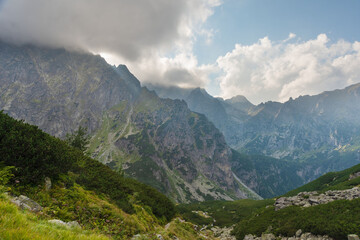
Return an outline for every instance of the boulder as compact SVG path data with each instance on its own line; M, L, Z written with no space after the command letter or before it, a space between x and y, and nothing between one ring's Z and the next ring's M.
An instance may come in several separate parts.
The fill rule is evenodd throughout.
M12 204L13 203L22 209L27 209L33 212L38 212L42 210L42 207L36 202L26 196L22 195L18 196L20 197L15 197L11 199Z
M262 234L261 239L262 240L275 240L276 238L274 234L270 233L268 234Z
M253 240L257 237L255 237L251 234L249 234L245 236L244 239L245 240Z
M297 230L295 235L298 239L301 235L302 233L302 231L300 228L299 230Z
M348 240L359 240L359 236L355 234L350 234L346 237L348 237Z

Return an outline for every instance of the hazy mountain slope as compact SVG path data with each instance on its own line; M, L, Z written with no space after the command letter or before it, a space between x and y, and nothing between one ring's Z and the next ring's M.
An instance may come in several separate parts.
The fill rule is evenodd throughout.
M283 104L270 102L259 105L250 112L251 118L245 124L246 129L237 146L247 152L259 152L276 157L288 157L294 159L304 158L304 154L320 149L329 151L349 145L356 145L356 139L360 134L360 95L360 84L356 84L345 89L327 92L314 96L303 96L293 100L291 99Z
M264 196L272 196L283 193L291 189L314 179L325 172L344 169L358 163L360 159L360 84L356 84L345 89L327 92L314 96L303 96L296 99L291 99L285 103L273 102L262 103L256 106L251 104L245 97L239 96L226 100L211 97L204 90L196 89L191 90L171 88L171 91L164 87L158 86L153 88L164 96L181 98L187 102L190 109L204 114L222 131L228 144L232 147L243 153L251 155L265 155L273 158L263 158L259 161L259 156L250 156L253 169L244 174L244 157L238 162L232 160L232 167L236 174L239 174L242 181L253 188ZM266 183L262 190L255 187L261 182ZM267 177L270 175L277 176L273 173L281 173L276 179ZM266 164L272 171L262 172ZM282 159L289 162L280 161L276 163L276 159ZM294 176L287 175L290 171ZM259 179L254 175L263 176ZM253 172L249 177L244 177Z
M21 47L0 43L0 108L14 117L37 125L43 130L60 137L82 125L88 128L93 136L90 146L90 150L98 160L107 164L115 170L122 166L126 174L132 176L157 188L178 201L213 199L227 199L242 198L246 195L232 175L230 164L231 152L222 135L204 116L191 112L184 102L160 99L156 94L140 87L138 80L131 74L125 66L113 67L109 65L100 57L85 53L77 53L29 46Z

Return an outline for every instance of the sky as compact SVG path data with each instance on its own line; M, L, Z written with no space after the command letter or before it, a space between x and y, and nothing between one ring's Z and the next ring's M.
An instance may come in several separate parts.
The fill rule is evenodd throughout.
M158 84L167 86L190 87L204 87L211 95L226 98L243 95L256 104L267 101L283 101L303 95L310 95L345 87L360 81L360 13L360 0L178 0L9 0L0 0L0 40L21 44L35 44L40 46L65 48L71 50L85 50L102 56L112 65L125 64L143 84Z

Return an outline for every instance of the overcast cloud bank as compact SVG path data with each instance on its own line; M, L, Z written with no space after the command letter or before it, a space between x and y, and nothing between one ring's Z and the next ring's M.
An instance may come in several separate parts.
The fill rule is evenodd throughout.
M133 73L144 83L162 84L168 86L191 87L205 87L210 81L210 76L216 72L221 96L227 99L236 95L244 95L254 103L271 100L281 101L307 94L316 94L326 90L341 88L360 81L360 43L343 41L333 42L324 34L320 34L316 39L301 41L294 34L290 34L288 39L276 43L265 37L251 45L236 44L232 51L218 58L215 63L207 65L200 64L193 52L194 44L199 36L204 36L211 49L211 39L216 30L204 28L204 24L213 13L214 8L222 4L220 0L179 0L175 1L163 0L42 0L0 0L0 39L19 44L29 43L51 47L63 47L73 50L81 49L101 54L111 64L126 64Z

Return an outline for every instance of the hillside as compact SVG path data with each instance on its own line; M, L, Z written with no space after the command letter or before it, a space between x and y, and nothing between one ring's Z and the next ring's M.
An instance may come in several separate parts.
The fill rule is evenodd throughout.
M242 240L247 235L246 239L273 239L277 238L308 239L343 239L347 239L347 234L359 234L360 200L360 164L343 171L328 173L321 177L303 186L275 199L257 200L239 200L230 202L226 201L211 201L199 203L187 204L182 204L177 206L179 212L188 221L207 227L214 225L223 226L231 226L236 224L233 228L232 234L236 235L236 239Z
M159 98L156 94L140 86L139 82L123 64L117 67L108 65L101 57L87 53L71 52L61 49L53 49L30 46L17 46L0 42L0 109L17 119L22 119L55 136L62 137L76 130L79 126L86 127L92 137L90 143L90 154L96 159L117 171L124 171L125 175L151 185L178 202L202 201L206 199L235 199L248 197L247 190L233 176L230 165L231 151L227 145L222 134L203 115L191 112L187 107L185 102Z
M53 239L57 238L66 239L129 239L135 235L144 239L153 239L154 236L161 235L163 239L172 239L176 237L180 239L216 239L211 231L194 230L194 226L190 223L174 218L176 214L175 206L167 197L151 187L129 178L125 178L99 162L90 158L77 149L70 147L64 142L43 132L36 127L14 119L0 111L0 153L2 157L0 165L0 239ZM36 201L41 207L33 213L23 210L19 210L10 200L14 203L14 196L25 195ZM79 223L80 227L69 228L55 225L47 220L56 218L65 222L75 221Z
M359 188L360 180L360 164L351 168L338 172L334 172L328 173L309 183L284 195L285 197L278 198L273 206L261 209L255 215L241 220L234 229L233 234L239 239L243 239L245 235L250 234L258 236L265 232L270 232L277 236L281 235L291 237L300 229L304 232L310 232L316 235L326 235L336 239L347 239L348 234L359 234L360 200Z

